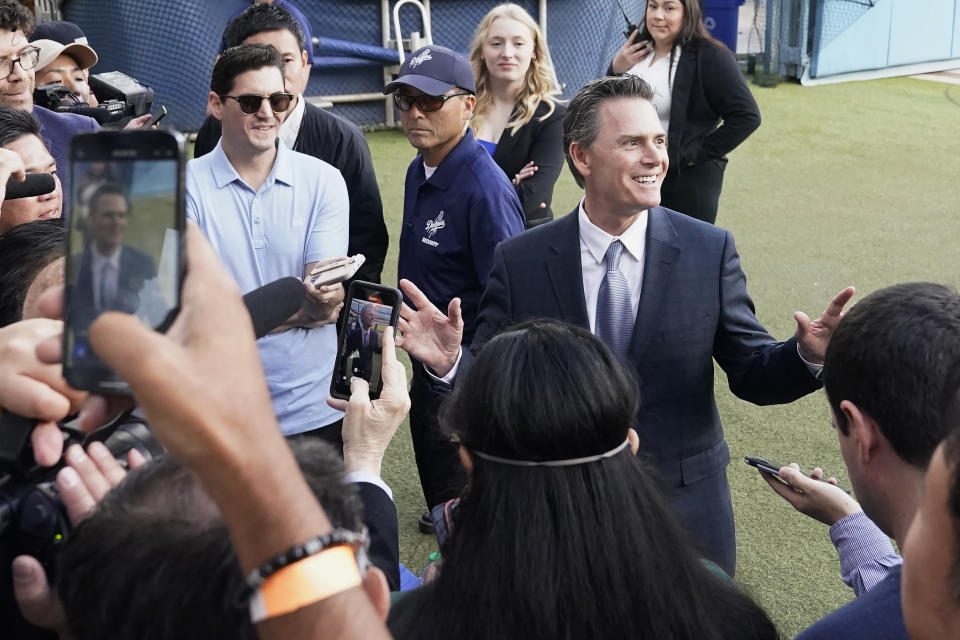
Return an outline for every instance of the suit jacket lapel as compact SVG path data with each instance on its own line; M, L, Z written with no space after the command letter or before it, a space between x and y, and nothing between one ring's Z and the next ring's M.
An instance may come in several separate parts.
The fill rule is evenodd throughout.
M589 329L589 321L586 308L580 259L579 207L564 218L554 223L557 232L552 240L546 262L554 292L564 321Z
M649 211L642 286L637 316L633 332L630 350L631 357L635 362L640 360L643 354L648 347L662 320L663 302L672 280L674 268L681 251L676 238L676 233L661 207L656 207Z

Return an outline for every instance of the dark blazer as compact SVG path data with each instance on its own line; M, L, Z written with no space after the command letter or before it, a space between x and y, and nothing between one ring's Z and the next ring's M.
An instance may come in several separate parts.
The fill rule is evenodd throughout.
M510 129L505 129L498 142L493 158L511 181L524 165L533 160L538 168L536 173L515 187L524 213L527 229L554 219L551 205L554 186L564 166L563 134L562 125L565 106L556 103L552 114L541 122L549 107L545 102L540 102L532 119L513 134ZM546 203L546 208L540 208L540 202Z
M723 470L730 459L714 397L714 359L724 368L731 390L741 398L757 404L787 403L815 390L821 386L798 356L795 338L778 343L757 320L731 232L660 207L649 210L641 296L628 361L639 383L640 409L634 423L643 449L660 472L673 502L688 524L702 523L700 517L720 508L729 512L729 495ZM506 326L527 319L547 316L589 329L581 271L578 209L564 218L503 241L496 249L490 277L480 305L478 327L471 348L474 353ZM686 501L685 490L699 483L712 490L696 494L724 497L726 505ZM729 518L729 538L720 545L733 554L732 513L722 513ZM712 539L725 534L707 531L701 534ZM730 572L730 563L721 558L717 561Z
M381 198L368 145L361 130L352 123L306 102L302 123L293 150L318 158L338 169L346 182L350 206L348 255L362 253L366 260L353 279L379 283L388 245L388 234L384 220ZM209 115L198 132L193 157L199 157L213 150L221 136L221 122Z
M348 355L354 351L358 351L358 356L354 365L357 370L356 375L369 382L373 368L373 354L381 352L378 332L371 329L371 334L367 344L364 348L362 337L362 329L359 327L354 327L347 335L345 350L345 354Z
M668 136L668 154L671 168L679 169L711 159L725 162L725 156L747 138L761 123L760 111L730 49L705 42L694 41L684 46L674 75L671 93L671 109ZM612 65L607 73L612 76Z
M357 482L357 486L364 510L363 522L367 529L370 537L369 558L372 564L382 570L386 575L391 591L400 591L398 522L396 506L387 494L379 487L371 483Z
M145 282L156 276L156 269L153 259L147 254L130 246L123 246L120 254L116 296L112 309L129 313L135 313L140 305L140 292ZM93 258L91 250L86 250L81 257L73 299L76 303L72 310L76 317L78 326L85 326L92 322L102 310L94 308Z

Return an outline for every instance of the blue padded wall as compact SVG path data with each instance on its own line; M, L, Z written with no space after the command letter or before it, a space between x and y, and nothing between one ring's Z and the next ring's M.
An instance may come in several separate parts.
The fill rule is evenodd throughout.
M65 5L65 19L79 23L101 59L94 72L120 70L155 88L157 104L165 104L170 112L167 123L185 130L197 129L203 120L211 70L227 18L249 3L244 0L222 0L215 2L195 0L126 0L108 3L103 0L73 0ZM550 0L548 11L548 41L560 82L565 85L564 96L569 98L587 81L602 74L623 41L624 20L615 2L604 0ZM309 18L314 35L374 45L381 45L380 3L374 0L294 0L294 4ZM463 52L467 52L474 28L485 13L499 2L470 0L432 0L433 41ZM374 92L383 87L381 66L360 66L345 68L314 68L307 90L308 96ZM331 110L362 125L384 122L383 102L337 105ZM410 30L422 31L417 10L407 6L401 12L402 35L409 36ZM623 3L633 22L641 20L643 0L627 0ZM537 19L537 0L518 0Z

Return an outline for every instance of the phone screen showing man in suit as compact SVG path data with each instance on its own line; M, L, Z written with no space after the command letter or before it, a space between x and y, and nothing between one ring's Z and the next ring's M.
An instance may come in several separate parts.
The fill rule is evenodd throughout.
M181 253L182 209L180 191L182 168L178 141L165 132L152 131L146 137L168 136L152 142L129 133L107 132L112 141L98 139L99 134L77 137L71 149L72 207L68 220L64 362L68 383L77 388L106 392L124 392L126 387L94 354L88 342L89 326L104 312L122 312L132 314L149 327L161 330L170 323L178 305Z
M399 290L363 282L354 282L350 286L344 306L347 315L338 340L338 354L331 384L331 396L349 399L351 380L356 377L364 379L369 383L371 399L379 396L382 386L380 377L382 356L382 337L384 329L388 326L396 327L401 296Z

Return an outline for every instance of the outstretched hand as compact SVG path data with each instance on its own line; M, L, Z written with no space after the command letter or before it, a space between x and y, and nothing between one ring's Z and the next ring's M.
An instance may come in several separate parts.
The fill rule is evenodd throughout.
M774 491L794 507L797 511L828 525L831 526L843 518L861 511L859 503L837 486L836 479L832 477L824 481L822 468L815 468L809 477L803 474L795 462L779 470L780 480L771 474L760 471L761 475Z
M402 335L396 339L396 344L412 356L432 369L438 376L443 377L452 369L457 360L463 333L463 322L459 298L455 298L449 303L446 316L434 305L418 287L408 280L400 280L400 287L417 309L415 309L404 303L401 308L399 325Z
M823 364L827 347L833 332L846 312L844 308L852 298L855 292L855 287L848 286L837 294L831 301L823 313L816 319L812 321L805 313L798 311L793 314L798 325L795 334L801 356L810 363L817 364Z

